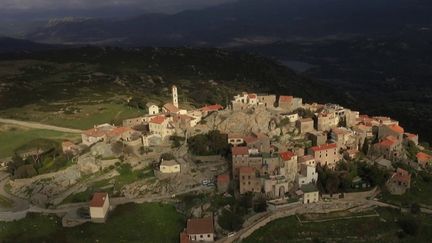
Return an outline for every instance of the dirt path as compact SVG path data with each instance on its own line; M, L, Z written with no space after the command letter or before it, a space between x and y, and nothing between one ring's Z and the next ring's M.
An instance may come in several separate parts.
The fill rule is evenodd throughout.
M6 119L0 118L0 123L2 123L16 125L30 128L39 129L49 130L62 132L69 133L82 133L83 131L78 129L74 129L61 127L50 125L43 124L34 122L22 121L10 119Z

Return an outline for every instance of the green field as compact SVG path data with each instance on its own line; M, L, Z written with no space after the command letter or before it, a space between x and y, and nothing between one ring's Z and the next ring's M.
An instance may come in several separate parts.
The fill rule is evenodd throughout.
M61 228L61 219L54 216L37 215L33 214L22 220L11 222L0 222L0 239L4 242L61 242L65 243L72 242L179 242L179 234L185 225L185 220L183 216L176 212L175 208L171 205L152 203L146 204L129 204L118 206L112 213L105 224L97 224L89 223L73 228Z
M32 121L64 127L79 129L87 129L91 128L95 125L105 123L120 125L124 119L136 117L143 115L145 111L120 104L111 103L91 104L77 104L73 102L66 102L65 104L59 105L50 105L48 104L43 106L35 105L31 105L18 108L13 108L0 111L0 116L4 118L9 118L26 121ZM72 112L67 112L59 113L59 111L63 111L68 109Z
M417 215L413 216L420 225L417 232L413 235L405 234L401 234L401 228L397 221L398 219L407 217L407 215L401 215L399 211L383 208L379 208L377 211L380 216L367 218L343 219L331 221L323 222L306 223L302 224L293 216L276 220L259 229L242 242L249 243L264 242L268 243L279 242L428 242L432 236L432 218L428 215Z
M43 138L62 141L63 140L76 140L80 138L80 134L75 134L53 131L37 129L31 129L14 126L10 126L2 124L0 124L0 158L8 157L13 155L14 150L36 139Z

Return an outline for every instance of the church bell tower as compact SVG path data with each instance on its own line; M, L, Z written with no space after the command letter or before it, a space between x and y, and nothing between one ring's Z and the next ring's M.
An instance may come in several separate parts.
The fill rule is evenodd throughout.
M173 105L178 108L179 107L178 104L178 97L177 88L174 84L172 87L172 91Z

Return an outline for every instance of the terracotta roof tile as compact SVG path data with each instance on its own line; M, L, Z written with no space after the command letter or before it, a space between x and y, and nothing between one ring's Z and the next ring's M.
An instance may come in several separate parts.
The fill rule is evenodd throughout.
M324 144L320 146L315 146L310 149L313 150L315 152L325 150L337 148L337 145L334 143L330 143L332 144Z
M150 123L158 124L162 124L165 120L165 117L163 116L157 116L153 118L150 120Z
M294 153L290 151L285 151L287 152L281 152L279 153L281 158L286 161L287 160L289 160L294 156L296 155Z
M232 155L236 156L241 155L247 155L249 154L249 150L248 147L241 146L239 147L232 147Z
M392 131L399 133L402 133L400 134L404 133L404 129L400 126L395 124L388 126Z
M193 219L188 219L187 224L187 228L186 230L187 234L205 234L214 233L214 229L213 218L211 217L207 217L209 218Z
M93 197L90 203L90 207L101 207L103 206L105 201L107 198L108 194L104 192L98 192L93 194Z
M279 99L279 103L287 103L292 102L292 101L294 97L292 96L280 96Z

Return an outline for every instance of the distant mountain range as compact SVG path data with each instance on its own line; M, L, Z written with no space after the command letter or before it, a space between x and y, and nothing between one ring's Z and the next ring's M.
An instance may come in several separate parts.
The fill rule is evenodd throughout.
M408 29L430 28L432 24L432 19L429 15L432 11L432 2L423 0L282 0L241 0L237 2L224 4L199 10L189 10L174 14L146 14L135 17L119 19L112 19L98 18L62 21L39 28L24 36L31 40L48 43L101 44L137 46L147 46L151 45L164 46L183 45L206 46L235 46L249 44L271 43L281 40L329 38L342 38L365 34L372 35L384 35L390 33L395 33Z
M65 48L67 46L56 44L43 44L30 41L21 39L12 38L6 37L1 37L0 35L0 53L9 52L23 52L34 51L49 50Z

